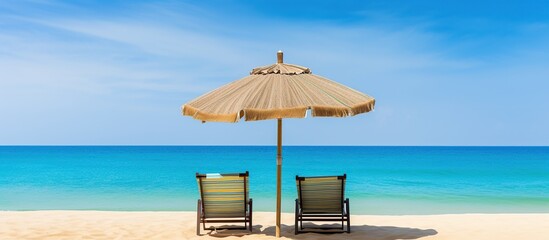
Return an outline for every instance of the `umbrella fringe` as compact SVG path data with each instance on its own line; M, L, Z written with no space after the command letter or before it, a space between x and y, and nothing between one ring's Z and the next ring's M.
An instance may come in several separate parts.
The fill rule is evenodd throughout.
M239 114L235 113L225 114L215 114L207 113L200 111L196 108L192 107L188 105L183 105L182 110L183 115L191 116L195 119L202 120L200 121L207 122L237 122L239 118Z
M241 117L245 116L245 121L252 121L283 118L305 118L308 107L302 107L264 110L262 109L243 109L244 114L240 113L220 114L207 113L199 110L198 109L188 105L182 105L182 115L191 116L195 119L208 122L237 122ZM365 103L355 105L351 107L316 106L311 106L312 117L344 117L351 116L371 111L374 109L375 103L375 99L372 100Z
M315 117L344 117L352 115L352 111L351 108L347 107L343 107L323 106L313 106L312 108L311 106L312 112L312 116Z
M372 111L374 109L375 103L375 99L372 99L371 101L364 103L355 105L352 107L351 107L353 114L351 115L355 115Z
M285 118L304 118L306 114L307 108L306 106L302 107L289 108L277 109L271 109L267 110L259 109L244 109L245 115L245 121L252 121L272 119Z
M312 117L342 117L353 116L362 113L368 112L374 109L375 101L373 98L372 100L365 103L355 105L351 107L345 107L323 106L311 106L312 112Z
M306 74L310 74L312 73L310 69L305 67L291 64L290 64L279 63L271 65L254 68L250 73L250 75L261 75L274 74L291 75Z
M182 114L185 116L194 116L198 111L199 110L191 106L187 105L182 105Z

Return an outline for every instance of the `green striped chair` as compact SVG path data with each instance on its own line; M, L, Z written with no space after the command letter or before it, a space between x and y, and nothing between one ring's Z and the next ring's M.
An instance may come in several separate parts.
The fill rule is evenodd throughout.
M199 187L200 197L197 208L197 235L200 235L200 223L204 230L225 229L246 229L252 232L252 200L249 196L249 184L248 180L249 174L247 171L245 173L227 174L196 174L197 183ZM221 227L217 228L212 226L206 229L206 223L244 223L244 227Z
M345 221L347 224L346 232L350 234L350 224L349 199L344 198L346 174L339 176L302 177L296 176L296 182L298 193L298 197L295 202L295 233L296 235L302 232L303 228L303 221L312 221L310 222L320 221L341 222L341 228L336 228L344 232ZM334 229L332 228L322 228L325 229Z

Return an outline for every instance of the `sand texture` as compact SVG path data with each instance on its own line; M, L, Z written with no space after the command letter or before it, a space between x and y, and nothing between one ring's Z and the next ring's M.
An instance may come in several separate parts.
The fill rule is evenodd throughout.
M274 239L274 213L262 212L254 213L253 234L239 230L219 231L203 231L203 236L196 236L196 216L194 212L124 212L102 211L0 211L0 239L4 240L13 239L220 239ZM473 239L478 240L487 239L514 239L545 240L549 239L549 214L460 214L438 215L398 216L383 216L357 215L351 217L352 233L325 234L309 233L293 235L293 214L283 214L283 239L362 239L366 240L381 239L385 240L408 239Z

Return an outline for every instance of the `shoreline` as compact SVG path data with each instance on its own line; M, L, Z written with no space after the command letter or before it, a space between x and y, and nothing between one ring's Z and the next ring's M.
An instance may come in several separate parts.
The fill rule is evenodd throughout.
M206 234L211 231L202 231L203 236L196 236L196 212L182 211L103 211L87 210L83 211L63 210L41 210L39 211L0 211L0 239L79 239L83 238L92 239L217 239L221 237L228 239L274 239L274 212L254 212L253 233L251 234L238 230L226 231L220 230L215 233ZM282 213L282 239L426 239L532 239L546 239L549 234L549 213L499 214L451 214L429 215L351 215L351 222L352 230L351 234L320 234L312 233L293 235L293 229L294 217L292 213Z

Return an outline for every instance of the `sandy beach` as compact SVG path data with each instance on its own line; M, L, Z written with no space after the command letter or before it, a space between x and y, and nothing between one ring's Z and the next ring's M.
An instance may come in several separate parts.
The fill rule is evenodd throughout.
M274 213L266 212L254 213L254 226L253 235L238 230L211 232L206 230L202 236L195 236L195 212L125 212L103 211L2 211L0 215L0 239L215 239L219 238L230 239L274 239ZM478 240L487 239L524 239L535 240L549 239L549 214L460 214L438 215L383 216L367 215L352 215L352 234L327 234L305 233L297 236L293 234L293 214L285 213L283 217L283 239L382 239L386 240L407 239L474 239Z

